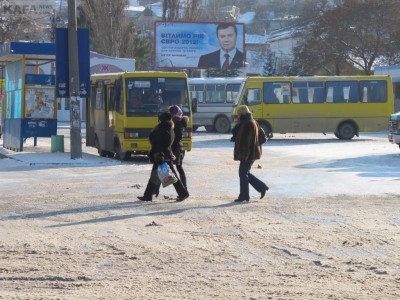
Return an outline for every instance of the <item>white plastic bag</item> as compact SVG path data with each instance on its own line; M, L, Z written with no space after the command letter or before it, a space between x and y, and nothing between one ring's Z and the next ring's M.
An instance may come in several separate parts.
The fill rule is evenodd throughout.
M158 166L158 176L160 180L163 187L166 187L177 182L178 180L175 175L170 168L168 164L164 162Z

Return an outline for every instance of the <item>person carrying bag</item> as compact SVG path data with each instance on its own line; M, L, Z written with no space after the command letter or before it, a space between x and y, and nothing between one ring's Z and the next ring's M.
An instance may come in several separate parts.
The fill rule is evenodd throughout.
M174 133L173 129L174 125L172 121L170 113L166 112L158 115L159 124L153 128L149 136L149 140L151 145L151 149L149 155L150 160L153 164L151 174L143 196L138 196L137 198L142 201L152 201L152 196L158 192L157 190L161 182L158 173L158 167L165 162L177 178L176 172L173 166L172 162L175 158L172 152L171 147L174 140ZM177 180L173 185L178 195L176 201L182 201L189 197L189 193L178 178Z

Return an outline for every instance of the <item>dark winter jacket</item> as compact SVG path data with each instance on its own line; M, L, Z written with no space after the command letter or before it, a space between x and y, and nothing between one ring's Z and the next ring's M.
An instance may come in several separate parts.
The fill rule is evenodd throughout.
M180 118L176 117L173 118L174 126L174 130L175 138L171 147L172 150L175 156L178 156L182 150L182 142L183 134L188 123L189 118L186 116L184 116Z
M240 125L235 136L234 159L238 161L243 161L256 160L261 158L262 152L262 148L259 144L258 137L258 127L256 121L250 118L242 123Z
M174 140L175 136L173 128L174 128L174 123L170 120L166 121L161 121L158 125L154 127L149 136L149 140L152 147L151 148L149 155L151 162L162 163L160 162L169 161L173 159L173 154L171 148L172 144Z

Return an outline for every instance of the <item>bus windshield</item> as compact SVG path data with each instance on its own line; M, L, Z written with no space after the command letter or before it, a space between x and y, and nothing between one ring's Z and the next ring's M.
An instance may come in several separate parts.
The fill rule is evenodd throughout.
M126 108L127 116L142 115L152 115L167 111L169 106L174 105L181 105L184 114L189 114L189 107L187 83L186 79L182 78L150 77L136 77L134 78L126 78Z

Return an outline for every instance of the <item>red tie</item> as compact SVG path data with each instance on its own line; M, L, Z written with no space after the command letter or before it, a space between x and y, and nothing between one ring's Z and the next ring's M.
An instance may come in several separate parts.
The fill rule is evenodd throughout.
M229 54L225 54L225 56L224 54L225 60L222 66L222 69L228 69L229 65Z

